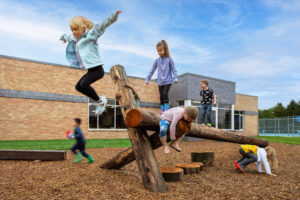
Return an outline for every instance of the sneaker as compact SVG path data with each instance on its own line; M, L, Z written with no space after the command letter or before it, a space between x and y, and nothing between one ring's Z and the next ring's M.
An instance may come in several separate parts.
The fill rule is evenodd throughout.
M101 101L102 102L99 102L96 108L95 113L97 115L101 115L105 110L105 109L107 102L107 98L106 100L105 96L99 96L99 97Z
M239 165L240 164L236 161L234 162L235 164L237 169L241 171L243 173L245 173L243 167Z
M94 162L94 160L90 154L89 153L88 160L86 163L89 163L87 164Z
M179 146L177 142L172 142L170 145L170 147L177 151L178 152L182 152L182 150Z
M207 126L211 127L211 123L207 123Z
M76 155L75 153L75 158L73 162L73 163L77 163L83 160L82 156L78 153Z
M205 125L205 123L201 123L201 125Z

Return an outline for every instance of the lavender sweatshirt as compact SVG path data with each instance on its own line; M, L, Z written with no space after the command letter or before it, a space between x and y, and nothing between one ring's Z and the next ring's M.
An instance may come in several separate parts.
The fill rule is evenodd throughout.
M183 119L184 115L184 108L180 107L175 107L166 111L161 115L161 119L164 120L171 122L170 127L170 138L171 140L175 140L176 138L176 126L179 121L179 120Z
M158 68L157 83L159 86L163 86L168 84L172 84L174 82L178 82L177 73L177 71L174 65L174 63L171 57L166 57L165 56L157 58L153 64L152 68L146 78L146 83L147 85L149 81L156 70Z

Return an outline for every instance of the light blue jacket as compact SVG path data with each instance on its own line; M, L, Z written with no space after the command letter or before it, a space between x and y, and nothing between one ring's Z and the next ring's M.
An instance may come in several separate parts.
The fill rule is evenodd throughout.
M89 69L99 65L103 65L103 62L98 50L98 46L97 41L100 36L104 33L106 28L117 20L117 16L115 11L108 17L100 23L94 25L94 26L91 30L87 30L79 39L78 42L78 46L79 54L85 69ZM71 66L76 67L80 67L79 60L76 54L76 40L74 36L72 35L63 34L60 39L66 42L68 42L66 49L66 56L67 60Z

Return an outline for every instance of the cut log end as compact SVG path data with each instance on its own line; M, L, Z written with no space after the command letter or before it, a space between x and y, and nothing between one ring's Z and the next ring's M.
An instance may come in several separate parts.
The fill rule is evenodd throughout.
M131 110L127 112L125 119L125 122L128 127L137 127L142 121L142 112L138 109L131 109Z
M205 166L212 165L214 160L214 152L192 152L191 154L191 158L192 162L202 162Z
M183 175L183 170L182 168L172 167L163 167L161 168L160 169L160 170L165 181L171 182L180 181L182 179Z
M201 168L199 164L185 163L180 163L176 165L176 167L181 168L184 170L184 174L196 174L200 173Z

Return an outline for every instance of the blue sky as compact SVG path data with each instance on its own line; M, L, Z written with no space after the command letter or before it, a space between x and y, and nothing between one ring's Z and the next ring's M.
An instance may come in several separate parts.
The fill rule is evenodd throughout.
M85 16L95 22L100 22L113 11L119 10L123 11L116 23L109 27L99 41L100 51L105 63L105 72L113 65L121 64L125 67L129 75L141 77L145 77L150 69L154 60L158 57L155 47L156 43L163 38L168 42L171 54L179 74L190 72L236 82L236 92L251 95L259 96L259 108L269 108L280 102L286 105L291 99L300 100L300 0L292 0L183 0L149 0L145 1L129 0L92 0L86 1L48 0L0 0L0 54L62 64L67 64L65 57L65 46L58 39L62 33L70 33L68 24L70 19L75 16Z

